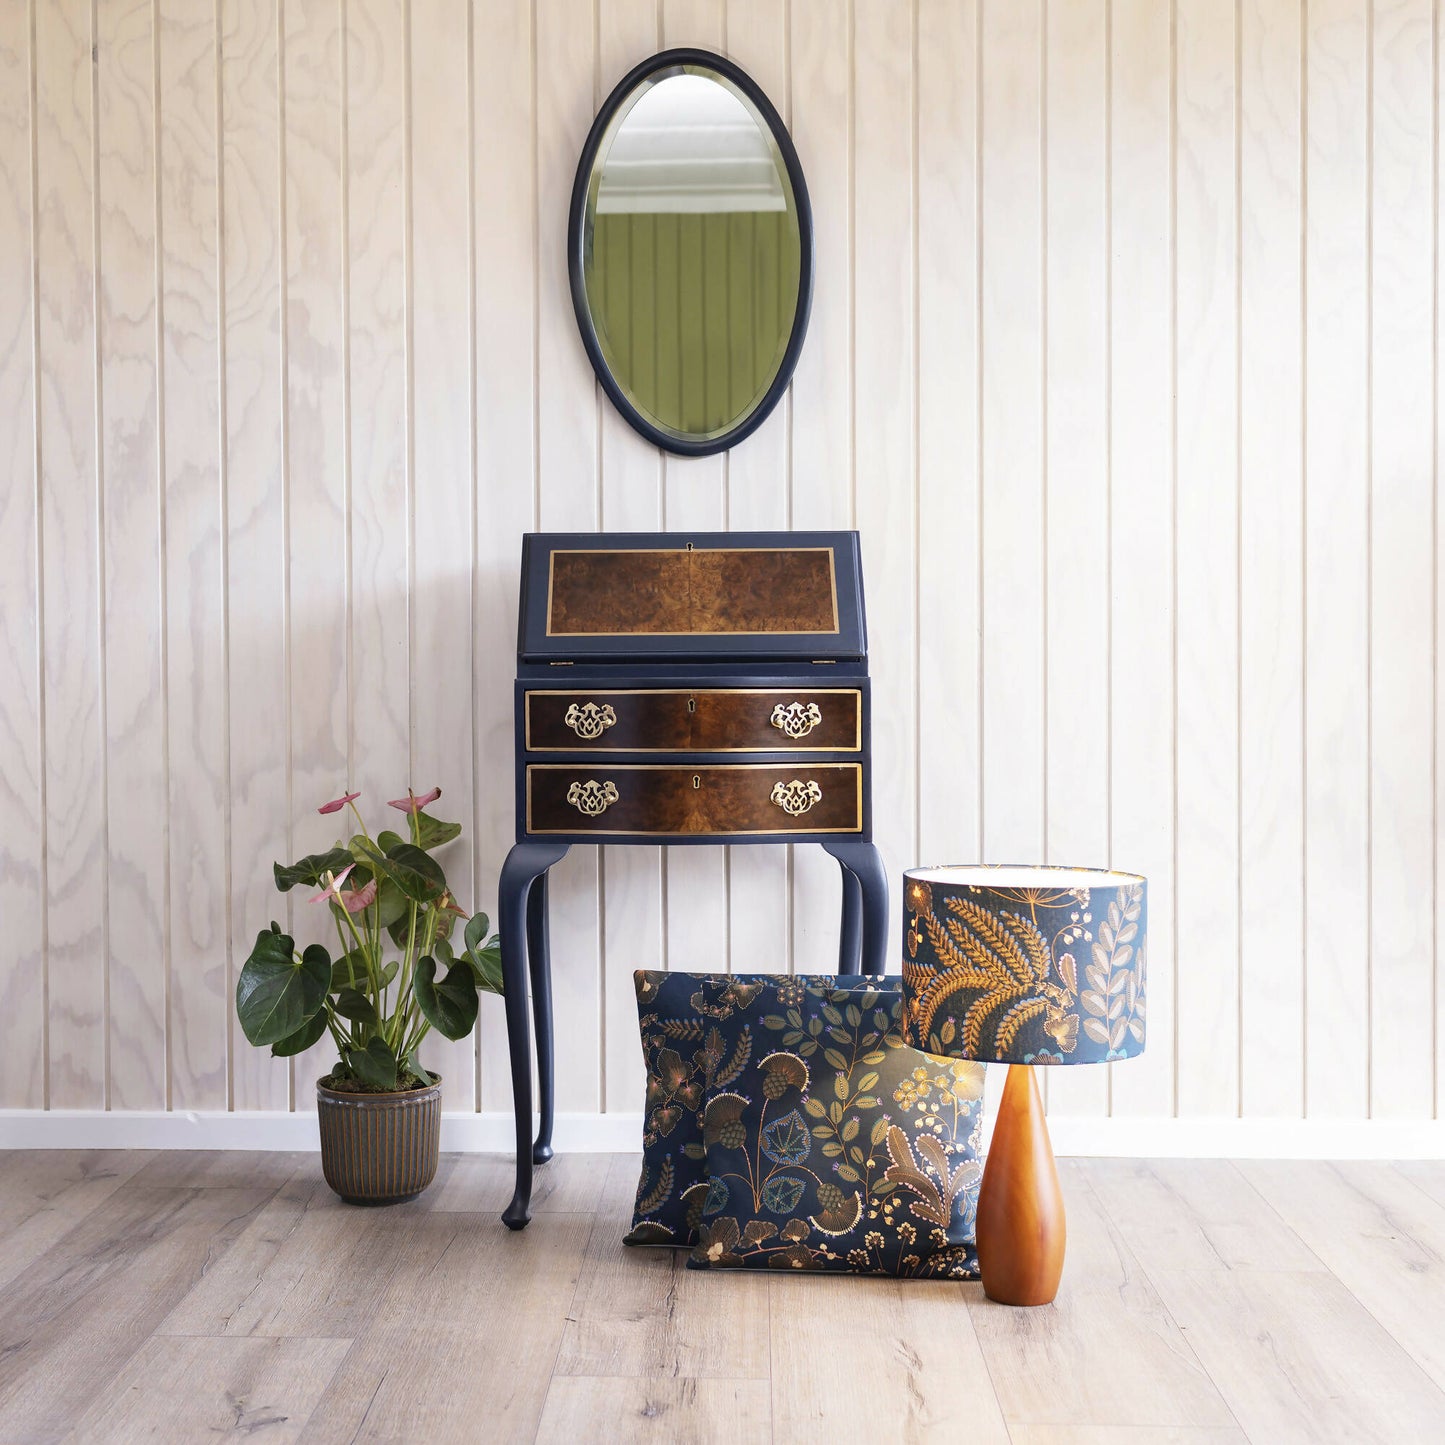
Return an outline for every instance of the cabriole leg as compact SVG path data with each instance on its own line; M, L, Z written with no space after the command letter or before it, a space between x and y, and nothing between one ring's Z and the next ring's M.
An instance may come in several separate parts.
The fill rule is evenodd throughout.
M498 925L501 936L504 999L516 1123L516 1184L514 1197L502 1216L509 1229L523 1229L529 1220L533 1162L531 1124L531 1052L527 1003L528 981L528 897L534 881L567 852L567 845L520 843L511 848L500 875L498 893Z
M872 842L854 838L828 840L822 844L825 850L838 860L846 876L851 875L861 895L861 972L881 976L885 970L887 943L888 909L887 883L880 854ZM845 927L848 885L845 880Z

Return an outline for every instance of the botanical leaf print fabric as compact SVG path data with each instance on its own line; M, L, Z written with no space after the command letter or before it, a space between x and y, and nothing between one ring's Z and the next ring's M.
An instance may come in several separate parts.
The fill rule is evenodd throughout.
M982 1118L983 1066L929 1056L905 1045L901 1032L902 999L897 980L840 977L768 978L748 1009L718 1023L717 1051L739 1066L729 1079L717 1077L703 1089L702 1130L708 1180L696 1193L698 1242L688 1262L694 1268L786 1268L914 1277L973 1278L978 1275L973 1238L980 1175L977 1147Z
M624 1239L625 1244L682 1247L694 1245L707 1187L701 1111L707 1089L735 1081L751 1055L758 1000L771 975L746 977L637 971L634 975L647 1084L644 1117L643 1160L632 1227Z

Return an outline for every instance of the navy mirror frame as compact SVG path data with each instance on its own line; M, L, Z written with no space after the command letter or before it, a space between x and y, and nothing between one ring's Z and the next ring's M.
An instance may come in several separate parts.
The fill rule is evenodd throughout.
M568 261L570 288L579 330L592 367L609 398L626 421L648 441L673 454L698 457L724 452L742 441L764 422L788 388L801 351L811 310L814 265L813 222L809 196L797 152L781 116L755 81L735 63L711 51L676 47L656 54L636 66L618 83L597 113L582 150L571 196L568 231ZM761 400L737 425L713 438L688 438L656 426L629 399L612 372L603 353L586 295L584 244L587 200L592 172L603 137L620 108L642 82L662 71L690 66L712 70L742 91L760 114L778 145L797 204L800 254L798 295L791 333L779 369Z

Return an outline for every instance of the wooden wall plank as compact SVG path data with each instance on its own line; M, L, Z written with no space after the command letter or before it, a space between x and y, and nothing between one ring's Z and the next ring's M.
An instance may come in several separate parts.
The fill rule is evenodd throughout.
M638 1040L636 999L632 976L633 969L661 969L667 965L663 922L664 850L618 847L600 850L603 886L604 1107L610 1111L636 1111L643 1099L644 1073ZM661 530L663 523L663 467L661 451L643 439L604 398L599 397L601 436L601 525L608 530ZM599 105L628 71L661 47L659 14L655 8L638 6L629 0L600 0L598 17L597 92ZM668 368L659 356L658 379L664 382ZM657 223L676 219L659 215Z
M729 967L728 850L712 846L668 847L665 852L667 906L665 912L666 952L670 967L725 972ZM669 454L664 457L664 527L674 531L722 530L728 527L728 455L689 459ZM725 0L661 0L661 42L664 47L692 46L720 52L725 48ZM684 387L690 385L691 372L684 367ZM685 234L683 266L687 265L687 246ZM683 217L684 233L691 218Z
M1175 336L1177 525L1175 552L1179 606L1177 622L1177 901L1181 946L1179 965L1178 1079L1180 1113L1231 1115L1238 1110L1239 929L1238 418L1236 147L1236 31L1207 0L1180 4L1177 19Z
M409 17L411 210L408 272L412 340L407 383L413 407L414 549L411 743L414 781L422 788L443 787L437 815L463 823L463 836L438 855L463 908L496 914L494 877L478 895L474 885L475 810L472 743L473 675L469 664L473 602L470 352L470 158L468 146L470 54L460 39L468 34L469 8L465 0L414 0ZM425 1047L426 1066L442 1073L444 1108L468 1111L475 1098L476 1041L472 1037L452 1042L433 1032ZM498 1000L483 998L483 1008L499 1013Z
M345 13L346 238L350 521L351 740L353 776L374 810L381 801L431 789L433 781L412 774L409 735L412 675L409 592L416 579L412 566L411 420L407 382L405 31L402 10L386 0L348 0ZM405 817L393 811L387 824Z
M474 299L470 340L473 370L472 418L476 575L472 621L472 729L476 810L476 899L485 899L494 915L496 879L514 836L514 797L509 759L513 756L513 697L521 533L537 528L538 342L535 325L538 295L535 77L532 8L528 0L511 0L487 8L486 24L472 27L471 229ZM478 1108L510 1109L510 1077L502 1009L483 1006L479 1023ZM522 144L495 144L495 138L521 129Z
M1306 79L1306 380L1305 735L1307 831L1305 840L1306 1112L1312 1117L1363 1117L1368 1109L1369 1050L1363 1047L1359 1021L1368 1016L1369 920L1369 692L1362 682L1369 674L1369 392L1368 0L1310 0Z
M1304 776L1302 285L1301 9L1289 0L1246 0L1240 11L1240 415L1240 653L1239 742L1241 959L1240 1112L1249 1115L1299 1117L1304 1110L1304 955L1303 840Z
M861 535L870 635L885 642L870 647L870 670L873 680L872 751L873 833L883 860L895 928L901 903L901 872L917 859L916 661L913 645L917 599L913 571L918 519L914 382L913 147L913 21L911 4L891 1L854 9L854 55L869 58L856 74L854 142L856 268L868 282L854 293L856 519Z
M38 8L33 22L36 48L36 161L38 168L38 275L39 425L44 631L45 764L49 1043L49 1104L59 1108L99 1108L106 1102L105 869L104 687L99 567L101 540L95 292L92 47L90 7L76 0Z
M1109 561L1107 150L1107 13L1101 0L1047 8L1045 71L1046 212L1045 217L1045 677L1046 697L1045 862L1105 867L1110 857L1108 741L1110 716ZM1056 1070L1047 1075L1047 1107L1057 1113L1097 1115L1107 1113L1107 1069Z
M1431 188L1434 180L1433 11L1427 0L1379 0L1373 16L1371 202L1370 541L1370 1016L1371 1048L1370 1110L1372 1117L1429 1117L1434 1113L1434 1021L1426 1004L1434 984L1433 912L1422 904L1434 888L1435 799L1425 782L1434 766L1434 697L1421 682L1433 669L1434 540L1426 520L1434 515L1434 475L1433 296L1436 282Z
M162 586L163 510L160 492L159 433L160 389L156 282L155 43L152 0L121 0L96 7L97 167L101 455L104 579L107 867L108 1084L112 1107L157 1109L166 1107L167 878L165 835L167 801Z
M1166 1116L1174 1110L1173 787L1173 607L1171 449L1171 87L1171 24L1166 9L1150 0L1114 0L1110 15L1110 317L1111 715L1110 755L1112 863L1149 878L1148 1049L1142 1058L1110 1070L1111 1112Z
M979 395L978 196L979 10L976 1L926 0L919 7L917 54L918 279L918 437L919 863L974 860L980 856L980 689L979 584L983 543L979 527Z
M228 1090L226 1042L230 1007L226 971L227 892L225 823L228 817L224 506L218 444L221 414L219 224L220 212L215 15L182 0L163 0L158 10L162 115L159 165L164 387L165 637L169 765L168 830L171 969L168 1019L171 1105L187 1109L224 1109Z
M981 38L981 314L983 386L982 459L982 689L983 849L985 862L1039 861L1044 847L1045 735L1043 571L1043 338L1041 5L1028 4L984 11Z
M789 848L743 846L728 849L728 930L731 968L737 972L787 972L789 963ZM791 515L788 459L791 429L792 397L786 394L766 423L728 455L728 526L744 531L785 530ZM758 82L786 123L788 106L788 48L786 7L773 0L726 0L725 23L726 53Z
M288 504L291 805L290 852L298 858L350 837L355 827L350 812L318 818L318 807L363 782L361 800L377 828L391 825L381 804L398 775L360 774L352 768L349 729L348 611L352 610L347 526L370 512L353 504L347 474L347 268L343 173L344 36L341 9L329 0L302 0L284 7L285 386ZM335 955L342 945L329 907L309 901L313 889L288 894L292 933L300 946L319 941ZM336 1049L328 1035L291 1063L297 1108L315 1109L314 1081L329 1071ZM390 698L376 704L367 696L366 715L398 705ZM369 336L365 312L359 327Z
M589 530L599 526L598 421L595 381L576 329L566 266L566 216L575 164L594 113L595 55L593 27L556 7L539 7L536 17L537 95L538 438L537 477L540 499L539 525L546 531ZM556 1077L558 1109L574 1111L600 1110L602 1099L599 1019L601 1004L598 849L585 846L575 848L550 874L552 959L558 1050Z
M790 11L790 129L808 183L814 219L815 289L809 328L792 384L793 430L791 456L792 526L801 529L847 529L855 525L853 507L853 177L850 159L853 118L853 40L835 9L811 4L792 4ZM841 892L837 865L819 847L793 847L792 961L798 973L827 973L836 970Z
M41 1108L46 1102L45 1055L46 1015L43 917L45 828L42 749L39 524L36 425L34 254L31 162L33 57L28 10L12 5L0 12L0 251L12 258L11 280L0 291L0 414L4 419L0 466L10 483L0 492L0 812L8 822L0 842L0 911L12 931L0 965L0 1008L10 1021L10 1046L0 1053L0 1107Z
M290 854L289 786L286 496L282 393L282 255L278 14L273 0L224 0L220 12L220 110L223 132L224 474L227 512L231 834L230 838L231 956L226 999L258 933L285 911L273 888L272 863ZM237 1109L286 1109L290 1101L287 1063L247 1044L230 1010L231 1103Z

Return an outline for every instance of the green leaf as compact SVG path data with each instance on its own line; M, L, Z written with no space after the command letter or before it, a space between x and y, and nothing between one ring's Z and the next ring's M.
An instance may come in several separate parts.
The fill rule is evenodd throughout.
M300 1054L320 1040L326 1032L327 1022L326 1011L323 1007L295 1033L272 1044L271 1049L272 1056L285 1057Z
M329 992L337 992L346 988L359 989L368 986L369 982L364 955L360 949L354 949L337 958L333 963Z
M484 941L487 937L489 929L489 920L485 912L478 912L469 919L464 931L464 942L467 950L476 950L483 946Z
M384 857L393 848L408 841L392 830L383 830L377 837L376 842Z
M355 988L348 987L340 990L334 1005L335 1011L341 1016L350 1020L374 1025L380 1021L372 1002Z
M376 905L378 909L380 926L388 929L399 920L407 919L409 911L409 901L403 892L391 878L384 876L380 879Z
M268 1046L294 1034L321 1009L329 987L332 969L328 951L317 943L307 948L298 961L291 936L264 930L259 935L237 981L236 1004L238 1017L247 1040L255 1046Z
M338 847L321 854L310 855L289 866L284 866L278 863L273 865L275 884L280 892L287 892L299 884L321 887L324 873L338 874L355 860L347 849Z
M421 849L409 843L401 843L388 851L384 866L387 873L409 900L426 903L446 890L445 876L440 866Z
M354 1048L347 1051L347 1062L357 1077L379 1089L394 1090L397 1084L397 1063L392 1051L381 1037L373 1037L365 1048Z
M471 1032L478 1015L478 1001L477 988L471 969L458 964L451 967L440 981L436 980L436 960L429 955L418 960L413 974L413 987L418 1004L424 1016L444 1037L455 1040L465 1037Z
M494 934L487 938L489 922L486 913L478 912L468 922L464 931L465 951L462 956L471 969L478 987L499 995L504 993L500 941L499 935Z
M419 809L415 815L418 846L424 850L431 850L450 842L462 833L462 825L458 823L445 822L432 817Z
M454 952L450 941L444 936L439 936L434 940L433 949L433 954L438 961L448 966L454 961Z

